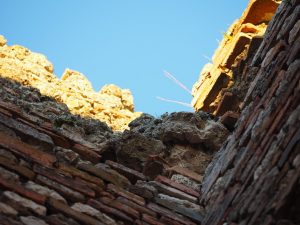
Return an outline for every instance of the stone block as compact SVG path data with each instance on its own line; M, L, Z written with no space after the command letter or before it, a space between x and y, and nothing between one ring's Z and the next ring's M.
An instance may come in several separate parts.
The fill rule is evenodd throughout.
M84 163L78 163L77 167L80 169L90 173L104 180L116 185L116 186L123 187L128 187L129 184L130 186L130 181L125 177L109 167L108 165L104 164L98 164L94 166Z

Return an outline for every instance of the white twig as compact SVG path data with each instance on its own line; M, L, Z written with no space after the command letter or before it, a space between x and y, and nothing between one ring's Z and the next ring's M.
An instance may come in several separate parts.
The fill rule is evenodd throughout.
M201 55L210 62L212 61L211 58L210 58L206 55Z
M174 82L179 86L186 91L191 95L192 95L192 94L191 90L190 90L183 84L178 80L170 73L164 70L164 75L168 78Z
M189 104L187 103L174 100L167 99L157 96L156 98L162 101L174 103L185 106L191 108L192 108L191 104Z

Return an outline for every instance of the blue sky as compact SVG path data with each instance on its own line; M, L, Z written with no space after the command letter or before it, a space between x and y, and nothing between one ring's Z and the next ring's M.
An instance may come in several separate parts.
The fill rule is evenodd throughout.
M240 17L249 0L216 0L212 1L192 0L54 0L2 0L0 11L0 33L6 37L9 45L18 44L27 47L33 51L45 54L54 65L56 75L60 77L66 67L83 73L92 83L96 92L105 84L113 83L121 87L130 89L134 96L136 111L143 111L157 116L165 112L193 110L187 107L158 100L155 96L190 103L192 96L165 77L163 71L166 70L191 89L196 80L203 65L209 61L202 55L211 57L218 44L216 39L222 39L222 34L234 20Z

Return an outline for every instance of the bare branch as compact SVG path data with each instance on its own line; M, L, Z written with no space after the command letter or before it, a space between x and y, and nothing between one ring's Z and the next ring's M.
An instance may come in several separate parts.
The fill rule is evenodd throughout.
M156 98L162 101L174 103L185 106L191 108L192 108L191 104L189 104L187 103L174 100L172 100L164 98L157 96Z
M164 75L168 78L174 82L179 86L186 91L191 95L192 95L192 94L191 90L190 90L183 84L178 80L170 73L164 70Z

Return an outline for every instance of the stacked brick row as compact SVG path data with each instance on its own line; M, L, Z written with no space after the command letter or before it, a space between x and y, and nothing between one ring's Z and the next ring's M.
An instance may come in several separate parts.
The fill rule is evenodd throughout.
M202 223L211 225L218 224L241 224L246 225L262 224L266 225L273 224L299 224L300 218L300 123L300 0L289 0L282 3L279 7L265 34L263 41L249 65L248 70L256 72L252 82L243 101L244 108L233 133L227 140L208 168L202 186L202 196L201 201L204 205L207 213Z
M30 110L18 105L22 95L27 95L26 99L34 98L36 90L32 88L23 88L15 82L0 79L0 220L0 224L11 225L36 225L87 224L91 225L102 224L146 224L158 225L162 224L187 225L199 224L203 216L203 209L199 204L199 192L188 186L177 182L165 176L157 176L155 180L150 180L143 174L102 157L92 143L80 139L75 131L54 129L55 124L44 114L33 111L37 104L33 101ZM199 183L201 178L195 177L193 172L187 170L181 171L168 171ZM46 97L43 101L49 101L47 111L57 112L60 106Z
M262 41L266 29L279 4L279 1L273 0L250 0L248 5L240 19L236 20L224 34L224 37L214 54L210 63L207 63L201 71L199 79L193 86L193 99L192 104L196 111L201 110L212 113L217 116L223 116L221 120L230 130L233 130L234 124L238 118L242 107L241 103L248 88L251 78L246 74L258 72L248 70L248 62L250 62Z

